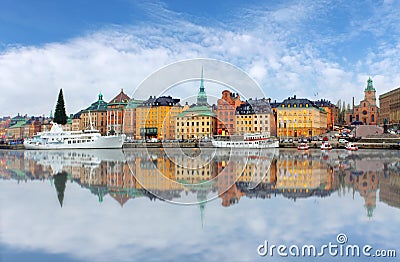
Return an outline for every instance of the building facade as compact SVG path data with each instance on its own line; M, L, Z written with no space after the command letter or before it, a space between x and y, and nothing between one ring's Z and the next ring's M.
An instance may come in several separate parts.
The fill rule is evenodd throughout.
M380 113L379 122L380 124L384 124L386 118L386 123L389 124L400 124L400 87L393 90L383 94L379 96Z
M176 132L175 139L211 139L213 135L217 134L217 115L213 112L212 107L208 104L207 97L205 91L203 77L202 73L200 88L197 98L197 103L189 107L184 108L182 112L177 115L176 120Z
M136 108L136 135L139 134L139 139L156 138L160 140L171 139L175 139L175 117L171 117L176 115L181 110L181 106L179 104L180 99L174 98L170 96L162 96L157 98L150 95L150 98L142 103L141 105ZM171 132L171 125L173 125L173 129Z
M114 134L122 134L123 128L123 121L124 109L125 107L128 103L130 99L123 91L123 89L121 89L120 93L109 102L107 106L107 134L113 135Z
M278 137L304 137L317 136L326 132L327 130L327 113L323 108L319 108L315 103L307 99L299 99L294 96L284 100L276 109L277 111L277 115Z
M323 99L318 100L313 102L319 107L322 108L326 111L327 115L327 129L329 130L333 130L333 126L334 126L338 119L338 107L330 102L330 101Z
M90 129L92 124L93 129L99 130L102 135L106 135L107 133L107 107L108 107L107 103L103 99L103 95L100 93L98 96L98 100L90 105L89 107L82 111L80 116L81 124L81 128L84 130Z
M125 109L123 123L123 133L127 135L128 138L134 139L138 139L140 138L140 134L136 132L137 121L136 116L136 109L145 101L143 100L137 100L133 98L128 102L128 103Z
M361 123L365 125L377 125L379 122L379 108L376 104L376 91L373 86L373 82L370 77L367 81L367 86L364 91L364 99L360 101L360 105L354 105L353 101L353 108L346 112L346 116L345 118L347 124L351 124L355 123L357 124Z
M240 100L240 95L236 93L232 93L227 90L222 91L222 96L217 102L217 108L216 112L217 116L217 126L218 130L217 131L218 135L234 135L236 131L236 117L235 115L237 107L244 103L244 102Z

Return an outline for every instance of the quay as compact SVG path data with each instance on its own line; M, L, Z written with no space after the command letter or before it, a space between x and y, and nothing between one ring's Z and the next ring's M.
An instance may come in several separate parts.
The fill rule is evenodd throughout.
M400 141L378 141L362 139L358 142L355 142L359 149L400 149ZM175 143L169 142L150 142L146 143L142 142L131 142L123 144L123 148L170 148L178 146L176 141ZM179 148L213 148L212 142L179 142ZM24 146L21 144L14 145L0 144L0 150L4 149L13 150L23 150ZM291 143L280 143L278 148L297 148L299 142L293 142ZM336 141L329 141L333 148L334 149L344 149L344 143L340 143ZM308 143L310 149L319 149L322 143L321 141L315 141Z

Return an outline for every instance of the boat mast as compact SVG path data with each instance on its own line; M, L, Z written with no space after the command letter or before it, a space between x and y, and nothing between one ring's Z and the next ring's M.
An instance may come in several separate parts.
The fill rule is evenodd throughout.
M94 129L92 121L91 114L90 110L88 111L89 115L89 120L90 126L90 130L94 130Z

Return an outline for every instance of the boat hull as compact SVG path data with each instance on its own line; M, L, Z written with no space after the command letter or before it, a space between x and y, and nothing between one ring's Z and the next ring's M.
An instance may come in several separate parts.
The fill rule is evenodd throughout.
M30 143L29 140L25 141L24 144L25 149L31 150L43 150L66 149L107 149L122 148L124 141L124 136L102 136L92 141L81 143L75 143L71 144L63 143Z
M280 142L276 141L269 142L261 140L262 141L253 141L249 142L239 141L212 141L212 145L215 147L220 148L246 148L250 149L252 148L256 149L271 148L277 148L279 147L279 143Z

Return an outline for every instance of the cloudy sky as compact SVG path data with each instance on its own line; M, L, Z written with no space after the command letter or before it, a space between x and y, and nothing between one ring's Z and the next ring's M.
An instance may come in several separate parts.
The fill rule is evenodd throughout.
M111 100L122 88L130 97L144 79L157 70L167 65L184 59L201 58L219 59L235 65L247 73L258 82L266 96L279 101L295 94L299 97L328 99L335 103L340 99L350 102L353 95L357 101L362 99L368 77L372 78L378 95L400 86L400 69L398 65L400 58L400 1L394 0L378 1L324 1L314 0L292 1L189 1L149 1L117 0L113 1L79 0L59 1L2 0L0 11L0 116L21 114L36 115L48 114L54 109L59 89L63 88L67 113L74 113L88 106L97 99L98 92L102 92L106 101Z

